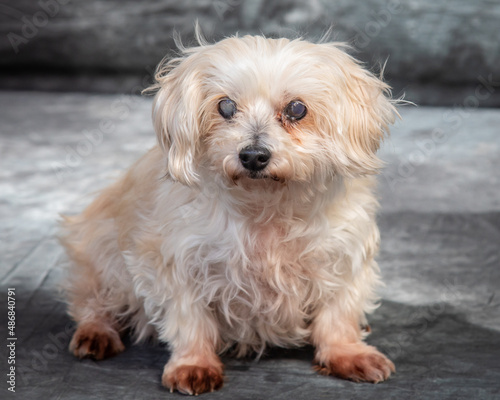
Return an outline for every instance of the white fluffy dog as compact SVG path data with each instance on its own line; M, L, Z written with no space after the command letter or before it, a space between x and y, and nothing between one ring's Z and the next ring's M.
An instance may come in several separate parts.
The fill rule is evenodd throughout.
M373 347L364 343L365 314L375 309L378 268L374 258L380 241L375 215L378 206L374 193L376 171L382 166L375 154L380 142L397 113L388 86L345 53L341 44L247 36L228 38L212 45L202 42L198 47L182 49L182 56L164 63L157 69L153 118L159 144L142 157L121 180L106 189L81 215L65 218L63 242L73 263L66 286L70 314L78 325L69 349L77 356L101 359L125 350L119 334L129 327L139 340L154 334L169 345L171 356L163 371L162 385L192 395L221 388L223 381L223 367L218 354L232 348L239 357L254 352L261 354L267 346L298 346L309 343L315 346L315 363L319 372L358 381L379 382L388 378L395 365Z

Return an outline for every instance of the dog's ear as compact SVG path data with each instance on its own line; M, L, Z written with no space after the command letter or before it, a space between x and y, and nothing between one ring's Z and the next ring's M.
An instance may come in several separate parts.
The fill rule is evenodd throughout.
M330 43L321 45L326 47L332 68L333 75L332 90L333 96L332 101L336 111L336 130L333 134L334 140L341 145L343 155L342 168L347 175L370 174L376 173L382 165L376 154L382 140L389 129L389 125L393 124L398 113L394 105L396 101L392 100L390 87L378 77L362 67L356 60L344 51L347 46Z
M187 185L197 184L198 178L196 171L197 150L199 145L201 116L201 104L203 100L201 71L198 64L197 55L193 52L186 57L172 60L159 68L155 77L157 83L151 88L157 91L153 106L153 121L159 145L165 152L167 163L167 174L175 180Z
M346 144L347 155L352 163L358 168L360 173L376 173L381 165L376 153L385 134L389 132L389 125L393 124L398 113L391 98L390 87L379 78L364 69L355 62L348 72L346 101L343 111L343 119L347 132L348 140Z

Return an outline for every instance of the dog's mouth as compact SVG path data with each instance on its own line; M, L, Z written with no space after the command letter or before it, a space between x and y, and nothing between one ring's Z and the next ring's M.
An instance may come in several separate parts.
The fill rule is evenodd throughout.
M257 180L260 179L270 179L274 181L281 181L281 180L278 176L269 174L261 171L255 172L251 171L253 172L250 172L246 175L251 179Z
M279 182L284 183L285 179L273 174L270 174L263 171L257 172L248 172L236 174L230 177L234 184L238 184L238 181L244 181L248 179L250 181L259 181L265 183L266 180L273 182Z

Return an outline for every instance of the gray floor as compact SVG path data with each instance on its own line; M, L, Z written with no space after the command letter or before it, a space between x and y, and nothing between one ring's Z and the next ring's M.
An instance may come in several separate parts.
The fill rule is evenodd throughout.
M382 247L379 260L387 286L382 290L383 304L370 318L373 332L368 341L382 349L395 361L397 372L389 381L376 385L354 383L316 375L311 369L312 349L272 350L260 362L226 359L226 381L223 390L203 397L233 399L487 399L500 398L500 154L500 110L409 107L402 110L402 119L381 151L388 166L380 179ZM78 212L92 198L89 194L104 186L155 142L150 121L151 100L132 97L74 94L4 93L0 94L0 278L1 300L5 303L7 287L16 287L16 379L16 395L8 393L5 378L1 384L1 398L38 399L146 399L180 398L178 394L170 394L160 386L161 370L169 355L161 345L129 346L122 355L100 362L75 360L66 350L71 335L72 325L58 296L57 286L63 265L62 249L54 238L58 212ZM6 337L6 306L2 306L0 338ZM1 344L1 360L7 359L6 346ZM108 129L101 137L95 132L100 126ZM8 365L1 361L3 375Z

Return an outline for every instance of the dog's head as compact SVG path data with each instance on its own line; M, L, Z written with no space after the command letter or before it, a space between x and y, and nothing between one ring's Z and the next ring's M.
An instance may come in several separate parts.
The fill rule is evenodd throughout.
M196 184L202 171L222 175L229 183L243 180L292 181L310 181L314 178L329 179L334 175L349 176L375 173L381 164L375 154L381 140L397 113L389 97L389 87L344 52L342 45L333 43L313 44L304 40L272 39L256 36L246 36L241 38L229 38L210 45L206 44L183 50L183 55L160 66L156 76L158 92L155 99L153 117L159 142L166 154L168 174L174 179L188 185Z

